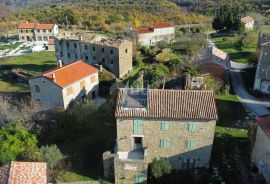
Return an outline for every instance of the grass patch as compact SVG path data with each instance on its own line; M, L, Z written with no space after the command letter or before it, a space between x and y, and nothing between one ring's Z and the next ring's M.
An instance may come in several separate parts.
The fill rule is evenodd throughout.
M247 138L248 131L245 129L234 128L230 128L218 126L216 126L215 133L217 134L216 137L221 135L224 134L232 137L241 138Z
M82 175L77 174L77 173L65 171L60 171L58 172L57 173L57 177L56 175L57 180L64 182L72 182L87 181L92 181L94 180L90 178Z
M13 69L17 69L32 73L32 74L36 75L40 74L40 73L53 68L56 66L56 61L55 52L35 52L37 53L33 53L21 56L10 57L0 58L0 71L6 71L7 72L12 70ZM18 83L16 79L4 77L4 75L0 72L0 91L3 92L25 92L29 91L29 88L28 83Z
M18 41L18 43L7 45L0 45L0 50L13 49L15 49L23 43L19 43Z
M226 94L218 95L215 96L217 100L229 101L234 102L240 102L240 101L237 97L236 95L232 94L228 94L230 93Z
M241 63L247 63L249 62L249 58L251 54L256 52L257 45L257 41L255 44L255 42L249 45L243 46L242 41L243 38L245 38L245 36L239 35L235 36L231 36L212 38L218 48L228 53L230 57L230 59L236 62Z
M56 66L56 57L55 52L35 52L30 54L19 56L10 57L0 58L0 68L6 67L10 67L27 71L38 72L43 72L47 70L51 69Z

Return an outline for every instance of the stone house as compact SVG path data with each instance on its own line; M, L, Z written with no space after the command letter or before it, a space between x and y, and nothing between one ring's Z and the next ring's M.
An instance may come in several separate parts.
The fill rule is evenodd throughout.
M41 184L46 184L48 183L47 176L47 164L43 162L19 162L11 161L11 163L4 166L0 167L0 184L36 184L34 183Z
M251 159L252 163L256 165L258 167L260 174L262 174L263 175L265 179L267 184L270 184L270 159L269 155L270 151L270 116L265 116L267 117L257 117L256 120L258 125L257 127L256 138L255 143L253 147Z
M217 112L214 95L212 91L173 90L151 89L129 89L125 88L119 90L116 105L116 110L115 114L116 118L117 136L116 145L113 152L107 152L103 153L104 173L105 177L114 178L116 184L142 183L146 183L148 164L152 162L155 157L164 157L168 159L173 169L180 170L190 169L198 167L209 167L217 117Z
M270 94L270 45L268 44L266 44L262 46L257 68L255 77L254 88L252 89L257 90L265 94Z
M42 41L47 42L50 40L48 39L52 39L56 36L57 36L59 29L58 31L58 26L55 24L48 24L30 23L20 23L17 28L18 33L20 42L33 41Z
M149 46L154 45L158 42L163 41L170 42L174 40L175 36L175 26L171 24L167 23L159 23L155 24L146 28L135 29L132 33L137 40L138 43L144 46Z
M39 108L44 110L54 108L62 108L66 109L72 101L83 101L87 98L93 99L97 97L99 87L98 70L94 67L87 64L82 61L78 61L67 65L62 66L61 61L59 61L59 67L55 69L46 72L39 76L33 78L29 80L31 94L33 103L37 104L41 107Z
M255 21L252 17L248 16L241 18L241 23L244 24L245 29L250 30L254 29L254 25Z
M88 63L92 65L97 64L101 65L108 70L116 75L116 77L122 77L132 70L132 49L133 45L131 41L123 39L113 39L95 35L91 35L90 33L82 33L62 32L55 40L55 46L57 58L58 60L62 60L65 64L71 63L79 59L81 59Z

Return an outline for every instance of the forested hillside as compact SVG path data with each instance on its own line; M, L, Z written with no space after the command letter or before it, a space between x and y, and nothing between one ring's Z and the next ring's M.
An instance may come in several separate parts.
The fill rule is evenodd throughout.
M188 13L183 9L175 4L166 0L132 0L134 1L126 0L86 0L76 1L75 5L66 0L64 4L46 5L41 6L35 5L35 8L26 8L6 16L2 20L2 24L7 22L15 25L21 22L36 22L45 23L50 22L59 24L63 26L70 25L75 25L74 27L81 29L87 29L112 32L121 32L129 26L139 27L148 25L157 22L172 22L176 24L197 23L201 23L206 21L207 17L194 13ZM36 2L44 2L41 0L36 0ZM56 3L60 1L52 1Z

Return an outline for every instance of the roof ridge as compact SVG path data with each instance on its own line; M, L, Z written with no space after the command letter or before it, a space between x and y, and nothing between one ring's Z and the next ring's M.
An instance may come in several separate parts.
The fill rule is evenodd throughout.
M77 63L82 62L84 61L81 60L76 61L65 65L64 65L61 67L60 68L58 67L54 69L47 71L40 76L42 76L55 72L64 68L66 68Z

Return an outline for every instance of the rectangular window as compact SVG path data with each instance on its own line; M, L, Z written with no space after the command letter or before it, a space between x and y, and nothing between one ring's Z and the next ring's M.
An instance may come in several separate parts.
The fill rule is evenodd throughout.
M67 89L67 96L71 96L69 95L73 94L73 90L72 86L68 88Z
M110 50L110 53L113 54L113 50Z
M133 133L136 134L142 134L142 130L143 120L135 119L137 120L133 120Z
M196 147L196 142L193 140L188 140L186 143L186 148L189 150L195 149Z
M113 61L113 60L111 60L111 64L115 63Z
M93 59L96 60L96 57L94 55Z
M96 76L94 75L95 76L91 76L90 79L91 83L94 83L96 80Z
M165 131L169 130L169 122L165 121L162 121L161 124L161 130Z
M72 57L71 56L70 52L69 54L68 52L68 58Z
M85 87L85 81L81 81L80 84L80 89L84 89Z
M46 30L43 30L44 33L46 33Z
M125 53L128 53L128 49L125 49Z
M88 61L89 57L87 56L85 56L86 61Z
M93 51L95 51L96 50L94 46L93 47Z
M169 146L169 139L161 139L160 142L160 148L168 148Z
M35 85L35 91L38 93L40 93L40 89L39 85Z
M75 42L74 47L75 48L77 48L77 44Z
M135 175L134 178L134 183L137 184L145 182L144 181L144 175Z
M69 47L69 43L67 41L66 45L68 49Z
M102 50L103 54L105 51L103 47Z
M87 50L88 49L87 45L84 45L84 49Z
M188 126L188 131L191 132L195 132L197 129L197 124L195 123L189 123Z

